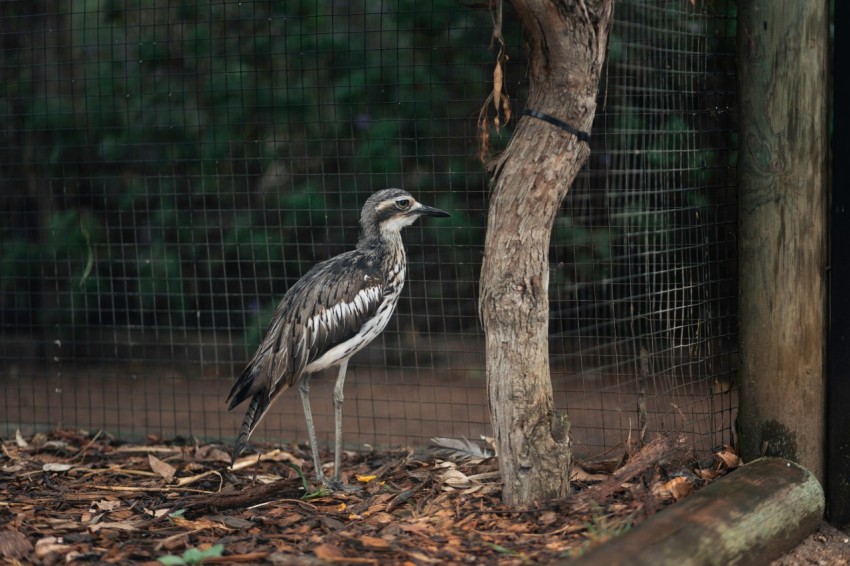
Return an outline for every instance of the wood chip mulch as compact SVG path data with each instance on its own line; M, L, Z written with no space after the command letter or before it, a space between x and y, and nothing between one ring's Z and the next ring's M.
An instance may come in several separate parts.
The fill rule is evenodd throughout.
M680 437L662 436L620 458L577 462L572 475L575 493L567 499L542 502L527 509L508 509L502 504L497 460L465 441L472 450L443 448L423 455L409 450L346 454L342 478L356 490L330 493L318 489L312 477L309 450L294 446L243 457L231 468L228 446L152 438L144 445L123 443L101 433L92 435L69 431L56 431L27 438L3 439L0 457L0 564L108 563L203 564L262 563L293 564L403 564L482 563L519 564L579 556L740 463L730 448L721 449L705 462L696 462Z

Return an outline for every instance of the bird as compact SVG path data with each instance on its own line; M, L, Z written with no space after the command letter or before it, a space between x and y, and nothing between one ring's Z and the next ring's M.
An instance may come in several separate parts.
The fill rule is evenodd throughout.
M408 191L392 188L375 192L365 202L360 215L360 236L356 248L317 264L287 290L273 316L265 336L254 355L234 383L227 398L229 411L250 399L232 454L234 463L246 446L251 435L274 402L289 388L297 387L303 407L317 481L334 490L344 489L340 477L343 389L349 359L366 346L383 331L395 309L405 280L407 259L400 231L423 216L449 217L445 211L418 203ZM339 368L333 392L335 434L334 449L334 473L331 480L326 479L319 461L318 449L309 396L311 375L334 366Z

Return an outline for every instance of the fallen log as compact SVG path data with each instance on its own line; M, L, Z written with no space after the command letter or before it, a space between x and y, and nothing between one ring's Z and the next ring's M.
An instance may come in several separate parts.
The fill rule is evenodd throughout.
M262 484L248 487L239 491L227 491L201 496L197 496L185 499L180 506L185 508L188 518L214 510L241 509L282 498L297 499L303 496L304 492L298 488L302 485L295 479L283 478L267 484Z
M803 467L780 458L761 458L740 468L651 517L633 529L579 558L568 562L570 566L709 565L747 564L766 564L797 545L821 523L825 505L823 490L815 477Z

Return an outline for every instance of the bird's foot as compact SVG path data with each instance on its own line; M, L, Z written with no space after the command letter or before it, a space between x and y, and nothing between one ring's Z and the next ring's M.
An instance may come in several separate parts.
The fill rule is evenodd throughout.
M327 489L333 492L343 492L348 493L357 492L363 489L359 486L347 484L338 478L330 478L332 479L325 478L323 481L323 486Z

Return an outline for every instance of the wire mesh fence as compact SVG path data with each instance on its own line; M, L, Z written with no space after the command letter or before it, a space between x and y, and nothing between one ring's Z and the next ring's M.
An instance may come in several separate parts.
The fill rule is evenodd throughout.
M150 435L233 439L243 414L227 413L223 399L257 344L281 296L311 265L355 245L360 206L374 190L403 187L423 202L452 212L452 218L406 229L409 275L396 313L383 335L350 363L346 390L345 439L352 446L421 445L434 435L475 438L490 432L485 383L483 342L477 315L477 282L486 222L487 181L478 158L476 118L493 80L490 13L449 0L339 3L322 0L233 3L66 1L0 3L0 112L3 118L0 164L0 237L1 435L58 427L103 430L129 439ZM620 446L642 430L687 430L702 450L731 440L735 405L735 259L734 2L620 2L617 11L588 165L572 189L553 231L550 335L555 402L570 415L576 450L587 455ZM280 399L253 438L284 443L306 439L300 405L293 394ZM505 35L512 55L506 81L520 113L526 87L518 19L507 9ZM330 376L313 382L314 413L321 441L332 438ZM510 124L490 139L496 149L509 140Z
M721 442L732 443L736 317L735 264L734 7L714 4L701 13L690 3L618 3L600 113L594 127L593 152L588 170L571 191L554 233L556 269L553 284L554 325L561 339L551 342L563 364L566 405L573 420L584 420L579 443L604 448L647 430L690 430L707 449Z

